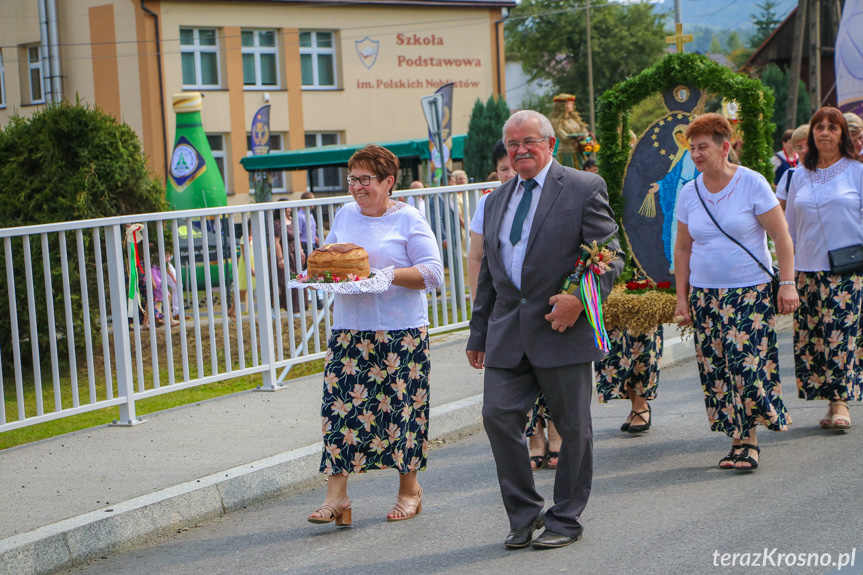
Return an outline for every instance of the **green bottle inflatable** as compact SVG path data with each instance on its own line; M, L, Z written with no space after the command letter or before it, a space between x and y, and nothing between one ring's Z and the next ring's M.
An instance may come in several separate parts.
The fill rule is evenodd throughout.
M198 92L175 94L172 99L176 118L176 134L167 181L166 199L173 210L181 210L227 206L227 197L224 181L218 169L202 125L201 115L203 95Z

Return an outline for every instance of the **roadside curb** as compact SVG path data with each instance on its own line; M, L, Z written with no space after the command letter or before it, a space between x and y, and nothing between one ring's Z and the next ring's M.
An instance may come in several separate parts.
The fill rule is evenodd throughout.
M153 538L170 534L178 530L320 482L319 466L323 443L317 443L226 470L113 505L109 508L84 514L48 525L32 531L0 540L0 572L12 575L43 575L74 567L108 554L139 545ZM440 439L473 431L481 421L482 395L477 395L430 409L430 439Z

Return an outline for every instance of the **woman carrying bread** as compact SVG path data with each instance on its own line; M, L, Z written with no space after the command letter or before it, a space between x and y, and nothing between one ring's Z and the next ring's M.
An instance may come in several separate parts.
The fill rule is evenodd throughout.
M799 397L808 400L825 400L829 401L826 415L820 422L821 428L845 430L852 426L847 400L861 401L860 363L863 358L863 338L860 333L860 315L863 302L863 270L836 270L830 263L844 250L863 252L863 163L856 151L845 119L839 109L823 106L811 119L808 140L808 150L801 167L796 170L791 180L786 207L786 217L795 248L796 285L801 298L801 304L794 317L795 344L794 349L796 377Z
M794 256L791 238L778 201L764 176L748 168L730 163L728 159L732 127L721 114L709 113L692 120L686 131L691 156L700 174L681 189L677 204L678 233L675 248L675 271L678 301L675 315L694 327L697 361L711 430L725 433L731 440L731 451L718 462L721 469L755 470L758 466L760 449L755 435L758 423L773 431L785 431L790 420L782 400L778 369L776 313L787 314L795 310L799 302L793 279ZM779 266L778 310L773 308L770 266L772 262L767 241L767 233L774 240Z
M409 519L421 511L422 490L417 480L417 471L426 467L429 408L429 373L428 306L425 294L443 282L443 266L430 225L416 209L390 198L400 166L396 156L382 147L371 145L357 151L349 160L348 185L355 202L338 210L325 243L354 243L366 249L371 268L394 266L394 280L384 293L335 296L332 331L327 348L322 408L323 453L320 471L329 477L324 503L307 519L314 524L335 521L339 527L351 524L351 502L347 493L348 475L375 469L396 468L400 478L397 500L387 517L388 522Z

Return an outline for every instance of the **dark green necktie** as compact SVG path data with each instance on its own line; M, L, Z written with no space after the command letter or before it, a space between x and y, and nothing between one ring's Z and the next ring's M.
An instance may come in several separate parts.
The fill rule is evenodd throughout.
M533 179L528 179L523 182L524 193L515 213L510 234L510 240L512 245L516 245L521 239L523 225L530 208L532 200L532 190L539 184Z

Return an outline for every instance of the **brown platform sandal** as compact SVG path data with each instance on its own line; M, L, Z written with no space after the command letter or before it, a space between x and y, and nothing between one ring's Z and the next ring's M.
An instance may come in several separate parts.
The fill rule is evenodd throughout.
M350 503L345 507L341 508L327 504L321 505L313 514L308 517L308 522L316 524L324 524L329 523L335 520L336 527L347 527L351 526L352 518ZM325 518L324 513L329 513L329 517ZM321 516L315 516L316 513Z
M402 514L398 517L390 517L389 513L386 521L391 522L400 521L410 519L421 513L421 510L423 491L421 487L415 502L409 503L406 498L399 495L395 504L390 514L397 512Z

